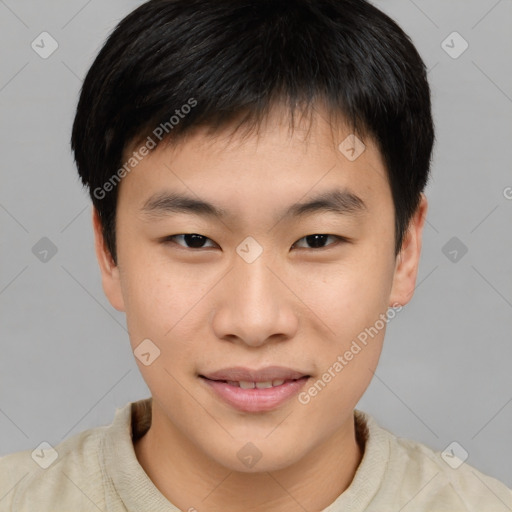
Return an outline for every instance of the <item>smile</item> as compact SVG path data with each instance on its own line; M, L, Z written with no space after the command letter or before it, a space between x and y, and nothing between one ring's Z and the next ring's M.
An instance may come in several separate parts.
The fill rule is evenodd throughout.
M270 380L235 380L213 379L199 374L200 379L216 399L221 401L240 411L249 412L262 412L274 410L285 403L292 397L299 393L310 377L309 375L304 375L297 378L290 378L286 379L280 378Z

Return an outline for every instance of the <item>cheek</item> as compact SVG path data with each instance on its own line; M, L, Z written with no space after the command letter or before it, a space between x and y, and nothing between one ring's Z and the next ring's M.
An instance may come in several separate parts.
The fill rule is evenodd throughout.
M165 347L173 332L192 305L196 295L201 293L201 284L196 282L191 272L189 276L183 272L177 273L170 264L160 260L150 253L141 250L124 253L122 280L125 300L127 322L132 343L136 345L141 339L149 338L155 341L161 349Z
M321 272L302 273L304 281L299 289L304 290L303 300L314 312L325 335L317 336L316 341L319 345L316 353L320 358L318 366L320 382L311 392L322 396L322 398L311 400L320 408L327 403L334 407L354 407L369 384L379 360L385 333L389 295L391 288L393 269L393 257L382 258L380 249L369 246L344 262Z
M145 258L141 252L135 257L125 259L125 270L124 293L130 298L126 301L126 316L131 346L142 377L154 395L158 397L163 392L176 403L181 403L180 387L175 380L180 372L186 372L194 360L193 353L194 344L189 341L193 339L193 329L187 325L188 313L193 315L193 308L199 299L198 295L205 294L200 285L196 288L194 280L188 275L171 271L169 267L159 264L150 258ZM158 356L148 365L136 354L149 352Z
M150 339L158 348L161 354L150 367L137 363L147 383L157 378L151 370L153 366L168 370L172 375L189 371L197 359L197 353L204 340L211 338L211 333L207 333L209 308L208 295L218 276L218 272L214 272L206 266L185 266L174 263L164 255L156 255L149 249L145 252L140 249L131 253L125 253L124 268L124 288L127 322L132 351L145 339Z
M305 269L298 269L294 279L301 298L327 329L328 338L336 340L336 344L343 343L355 336L363 329L376 321L380 314L386 311L392 284L393 270L392 258L383 258L379 256L378 251L370 249L354 251L352 255L339 262L326 265L318 265Z

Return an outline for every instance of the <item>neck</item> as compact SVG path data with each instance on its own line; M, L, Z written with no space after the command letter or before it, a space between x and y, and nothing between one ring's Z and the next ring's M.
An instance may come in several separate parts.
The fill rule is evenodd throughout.
M153 401L151 426L144 436L133 442L138 461L158 489L169 501L182 510L194 512L210 511L235 512L242 510L253 512L287 512L291 510L323 510L348 488L361 461L364 449L357 437L354 421L350 421L301 459L288 467L270 472L248 473L233 471L219 464L201 451L182 433L155 411L155 401Z

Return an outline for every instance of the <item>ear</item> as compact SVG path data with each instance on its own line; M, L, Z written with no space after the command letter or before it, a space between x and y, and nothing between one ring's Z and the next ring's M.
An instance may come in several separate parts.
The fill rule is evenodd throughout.
M398 304L403 305L407 304L413 296L416 283L417 274L421 252L422 242L422 233L428 207L426 196L422 193L419 205L409 224L408 230L405 234L400 252L397 256L395 270L390 298L389 306L391 307Z
M95 245L95 250L101 273L103 290L109 301L114 308L119 311L125 311L124 300L121 286L119 270L118 266L114 263L113 259L105 243L102 231L102 224L98 212L93 205L92 214L92 219L94 231Z

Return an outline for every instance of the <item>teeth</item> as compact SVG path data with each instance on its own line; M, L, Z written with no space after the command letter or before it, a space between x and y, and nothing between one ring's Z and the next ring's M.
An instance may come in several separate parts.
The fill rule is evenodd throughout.
M243 381L237 382L239 381L227 381L227 384L244 389L255 389L253 388L264 389L282 385L285 381L281 379L277 379L272 381L259 382L255 383L256 382Z
M244 389L248 389L255 388L255 384L254 382L240 381L239 384L240 388Z
M260 382L256 383L256 388L261 389L267 388L271 388L272 386L272 381L266 381L264 382Z

